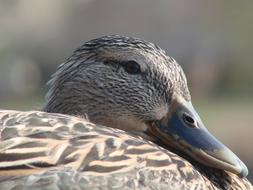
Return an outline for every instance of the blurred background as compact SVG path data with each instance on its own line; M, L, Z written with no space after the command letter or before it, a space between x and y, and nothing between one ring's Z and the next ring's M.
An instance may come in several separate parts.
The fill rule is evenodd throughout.
M253 1L240 1L232 0L228 1L212 0L137 0L109 0L105 1L93 0L76 0L72 1L66 0L0 0L0 109L33 110L41 107L47 88L45 84L58 65L71 55L72 51L86 41L102 35L115 34L138 37L158 44L181 64L187 75L194 103L206 125L212 133L233 150L246 164L250 170L249 178L253 183L253 153L252 149L253 139L253 127L252 123L253 113L253 36Z

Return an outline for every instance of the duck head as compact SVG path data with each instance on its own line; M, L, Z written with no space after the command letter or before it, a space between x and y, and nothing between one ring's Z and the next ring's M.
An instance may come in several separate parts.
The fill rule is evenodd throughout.
M89 41L75 51L73 54L65 63L61 64L49 83L50 89L47 95L44 111L61 113L79 116L87 116L89 120L97 124L101 124L109 127L118 128L131 133L139 135L149 140L159 139L165 146L172 146L180 150L202 164L234 173L244 178L248 173L247 167L244 164L234 153L209 133L192 105L185 75L179 64L171 57L167 56L163 50L154 44L139 39L119 36L105 36Z

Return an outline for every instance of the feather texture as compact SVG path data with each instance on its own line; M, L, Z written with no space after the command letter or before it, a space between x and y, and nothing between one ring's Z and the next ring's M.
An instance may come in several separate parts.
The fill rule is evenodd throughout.
M176 154L162 148L153 143L139 137L135 137L119 129L114 129L96 125L87 120L65 115L40 112L36 111L24 112L1 110L0 115L1 136L0 149L0 189L10 190L19 189L116 189L251 189L251 185L246 179L242 179L233 174L227 174L210 169L205 169L211 172L210 176L204 175L202 169L197 169L189 162Z

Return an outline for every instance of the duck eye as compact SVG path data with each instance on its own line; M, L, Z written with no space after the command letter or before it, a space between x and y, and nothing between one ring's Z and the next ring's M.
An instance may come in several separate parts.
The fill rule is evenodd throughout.
M137 62L133 61L129 61L125 63L124 66L125 71L130 74L137 74L141 72L141 70L140 66Z

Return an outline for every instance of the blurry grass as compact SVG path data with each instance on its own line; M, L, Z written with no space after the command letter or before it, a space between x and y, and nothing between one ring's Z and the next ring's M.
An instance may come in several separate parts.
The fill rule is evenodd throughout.
M7 98L0 100L0 109L20 110L24 111L33 110L40 110L40 109L43 104L44 98L45 97L38 95L32 97L28 96L25 97L25 96L17 98L16 96L15 98L13 97Z
M220 139L229 146L234 148L243 155L249 153L243 150L248 147L251 144L253 144L252 132L253 132L252 120L253 112L253 101L242 100L238 101L238 99L217 99L215 100L204 101L196 102L195 106L203 121L206 126L216 137Z
M226 129L232 130L236 129L247 130L253 130L252 122L253 110L253 102L249 100L227 99L211 99L213 100L208 100L196 102L195 106L202 119L209 129L215 133L220 132L225 136L230 135L224 131L228 130Z

